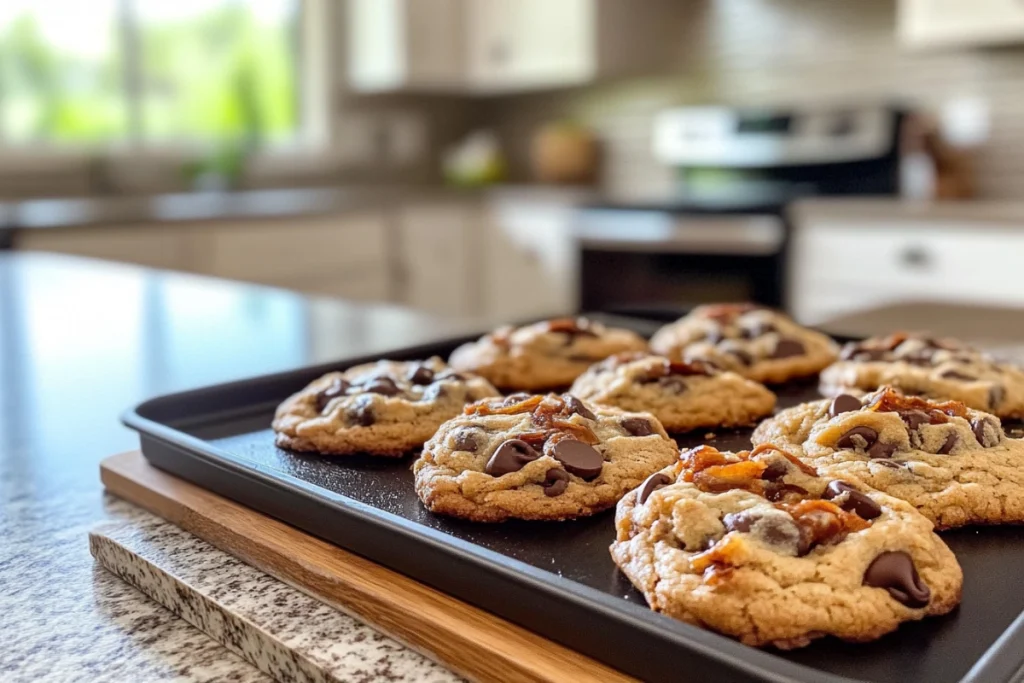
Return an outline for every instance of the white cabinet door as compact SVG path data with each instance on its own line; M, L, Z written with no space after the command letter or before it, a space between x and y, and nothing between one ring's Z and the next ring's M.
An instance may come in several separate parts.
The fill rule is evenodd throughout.
M495 320L512 321L534 317L569 314L576 311L578 304L578 254L571 233L572 207L567 204L492 201L488 209L483 268L484 314Z
M595 35L596 29L594 0L471 0L466 4L469 77L476 89L498 91L580 83L594 76L596 61Z
M1024 4L1018 0L900 0L898 22L900 40L912 47L926 47L948 45L1006 44L1024 42Z
M478 252L480 210L474 201L436 204L417 204L406 207L399 214L397 236L398 242L396 272L398 299L404 305L429 312L451 315L474 315L480 308Z

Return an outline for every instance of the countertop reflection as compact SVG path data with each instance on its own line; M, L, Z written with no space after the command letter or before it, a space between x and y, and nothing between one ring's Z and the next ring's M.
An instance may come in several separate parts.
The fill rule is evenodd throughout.
M281 290L109 263L42 254L0 253L0 539L0 633L6 644L0 651L0 679L59 680L87 672L90 679L189 677L169 653L138 637L122 615L144 613L149 627L160 612L146 613L146 599L93 567L85 534L99 520L137 515L135 508L102 494L97 463L106 455L137 447L137 436L120 425L117 417L126 408L155 395L362 354L373 353L480 330L481 321L443 319L385 305L364 306L302 296ZM161 639L195 635L190 626L166 612ZM124 659L138 661L141 668L123 669Z

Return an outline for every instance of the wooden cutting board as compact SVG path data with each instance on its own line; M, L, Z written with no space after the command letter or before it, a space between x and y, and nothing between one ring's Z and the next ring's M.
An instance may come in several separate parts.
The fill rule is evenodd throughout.
M101 478L107 490L160 516L226 552L328 604L353 615L415 649L426 652L464 676L483 681L630 681L634 679L565 647L411 579L150 466L138 451L110 457L101 463Z

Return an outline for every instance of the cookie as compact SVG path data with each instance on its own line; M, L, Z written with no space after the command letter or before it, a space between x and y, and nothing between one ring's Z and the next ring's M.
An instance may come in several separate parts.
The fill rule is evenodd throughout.
M353 367L343 372L328 373L290 397L278 407L273 423L277 446L292 450L338 455L361 453L386 456L398 456L423 445L445 421L461 413L465 404L485 397L498 396L497 390L483 378L460 374L447 367L440 358L434 357L422 362L401 362L385 360Z
M906 397L888 386L861 399L847 395L799 405L761 423L752 436L754 444L770 443L788 449L823 474L833 477L853 477L883 492L906 500L940 528L977 524L1024 522L1024 441L1006 437L998 417L971 409L956 401L938 402L918 397Z
M730 372L722 372L707 364L696 361L692 363L673 362L664 357L638 352L614 355L592 366L576 380L570 391L575 396L598 404L614 406L627 410L651 412L669 432L679 432L702 428L745 425L772 412L776 399L774 394L763 385Z
M612 558L653 610L733 637L752 646L802 647L815 638L830 635L849 641L869 641L896 629L901 623L949 612L960 600L963 574L952 552L933 531L929 521L904 502L854 482L820 477L794 457L769 445L734 454L703 446L685 452L677 463L653 475L618 504Z
M627 492L676 459L678 450L656 418L646 413L630 413L612 408L590 405L573 396L515 394L503 400L485 400L467 406L463 414L445 423L425 446L420 458L414 464L415 490L426 507L434 512L481 522L497 522L512 518L535 520L564 520L590 515L611 507Z
M696 307L689 315L660 329L652 338L650 344L652 351L675 360L701 360L759 382L778 383L815 375L834 361L838 354L838 345L828 336L800 326L782 313L748 304L717 304Z
M932 338L922 335L899 333L884 337L877 337L845 345L838 361L823 371L820 378L820 390L826 396L875 390L884 385L891 385L904 393L961 401L968 407L989 412L1004 418L1024 418L1024 372L1014 366L997 363L983 353L957 340Z
M541 322L519 328L502 327L474 342L461 346L453 352L449 360L453 368L481 375L503 390L541 391L566 388L592 364L619 352L647 350L647 342L631 330L608 327L600 323L583 318L567 318Z

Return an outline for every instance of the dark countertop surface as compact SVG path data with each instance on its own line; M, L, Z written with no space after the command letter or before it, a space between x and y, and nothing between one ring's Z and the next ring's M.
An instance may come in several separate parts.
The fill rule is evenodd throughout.
M35 254L0 253L0 587L0 680L265 680L255 669L206 638L93 563L86 534L97 522L143 514L136 508L103 494L97 464L107 455L138 447L137 436L120 425L117 417L126 408L155 395L478 331L480 323L442 319L384 305L365 306L312 298L270 288L102 262Z

